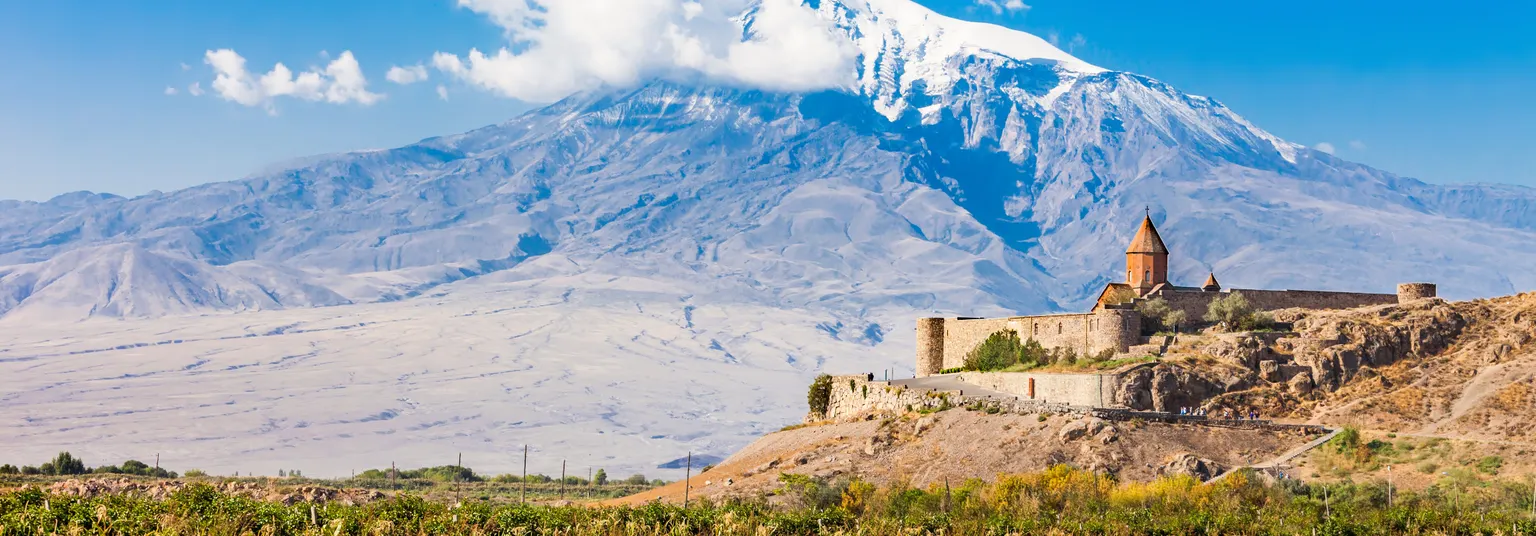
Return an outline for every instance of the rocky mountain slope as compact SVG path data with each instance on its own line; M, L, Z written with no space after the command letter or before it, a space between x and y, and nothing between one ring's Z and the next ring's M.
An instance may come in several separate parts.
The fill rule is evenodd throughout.
M1504 297L1455 302L1434 299L1340 311L1282 310L1277 317L1293 325L1294 332L1183 336L1158 366L1144 371L1139 381L1127 383L1121 397L1140 410L1206 406L1214 414L1231 407L1241 413L1254 408L1269 417L1285 417L1332 425L1352 425L1375 430L1494 441L1536 442L1536 358L1536 292Z
M1126 481L1148 481L1164 475L1188 475L1205 480L1230 469L1267 460L1313 438L1300 432L1103 421L1091 418L986 413L957 408L924 416L915 414L875 420L820 424L769 434L691 480L693 498L759 497L781 487L780 474L803 475L832 482L853 477L885 487L903 482L916 488L950 485L959 488L969 479L993 480L1000 475L1040 471L1062 464L1109 474ZM615 502L636 504L658 499L670 502L682 501L682 481Z
M1028 34L941 17L907 0L844 0L813 4L861 52L854 85L838 93L780 94L715 87L696 80L586 93L499 125L396 149L339 155L277 173L130 199L81 192L42 203L6 202L0 218L0 308L8 316L137 316L353 303L406 298L440 284L502 271L515 280L541 275L517 267L530 256L554 253L580 263L579 271L676 272L783 288L803 279L837 283L790 296L756 296L752 299L789 306L841 296L860 307L880 304L895 287L917 297L914 308L961 312L995 306L1022 311L1080 307L1099 284L1115 277L1119 251L1143 205L1153 207L1175 253L1172 270L1182 280L1215 269L1230 285L1384 290L1397 280L1438 280L1452 297L1500 294L1536 286L1525 265L1536 241L1536 193L1520 187L1434 186L1334 158L1276 138L1209 98L1189 95L1156 80L1087 64ZM973 291L956 302L936 280Z

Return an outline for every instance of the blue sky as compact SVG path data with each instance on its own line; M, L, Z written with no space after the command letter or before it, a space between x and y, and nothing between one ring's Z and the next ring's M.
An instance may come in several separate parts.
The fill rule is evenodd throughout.
M506 45L503 29L487 13L461 8L448 0L206 2L186 0L58 1L0 3L0 194L0 198L45 199L59 193L84 189L130 195L237 178L278 160L320 153L395 146L498 122L527 109L530 105L456 81L433 69L427 82L400 86L385 79L391 65L431 65L434 51L463 55L471 48L490 51ZM969 0L919 0L946 15L991 22L1055 38L1063 48L1092 64L1154 76L1191 93L1213 96L1265 129L1299 144L1329 143L1339 156L1431 182L1498 182L1536 186L1536 41L1536 7L1529 3L1471 4L1297 2L1101 2L1031 1L1027 9L993 9ZM343 51L352 51L368 82L367 91L384 96L370 105L281 98L250 106L187 91L192 82L208 93L214 74L203 53L224 48L236 50L258 76L280 61L296 72L327 67Z

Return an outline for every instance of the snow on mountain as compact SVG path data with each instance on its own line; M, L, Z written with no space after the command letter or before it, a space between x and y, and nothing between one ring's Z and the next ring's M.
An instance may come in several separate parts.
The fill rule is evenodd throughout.
M1279 140L1210 98L1190 95L1150 78L1091 66L1026 33L941 17L906 0L808 1L861 50L857 86L836 92L789 94L661 80L585 93L497 125L396 148L300 161L246 179L133 198L77 193L40 203L0 201L0 371L7 379L4 450L43 457L67 446L97 445L103 457L179 443L179 456L206 469L330 471L337 452L368 452L358 464L438 464L451 448L491 457L476 468L512 467L496 456L524 443L632 471L674 459L688 450L724 456L755 434L796 420L805 381L817 371L909 370L914 316L1077 310L1119 272L1124 245L1148 205L1172 251L1172 279L1196 283L1213 269L1228 286L1390 291L1397 281L1435 281L1449 298L1501 294L1536 287L1536 192L1519 186L1427 185Z

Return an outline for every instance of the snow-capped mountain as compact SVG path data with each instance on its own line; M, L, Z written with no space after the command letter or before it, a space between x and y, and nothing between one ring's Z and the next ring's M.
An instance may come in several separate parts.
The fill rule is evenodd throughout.
M84 425L131 426L142 405L129 392L207 385L212 402L165 402L156 408L207 419L207 441L187 455L215 469L223 452L258 461L324 457L309 440L412 455L436 441L510 442L536 428L548 447L594 453L625 440L613 463L633 467L670 460L690 447L724 455L753 435L795 419L804 380L819 370L910 369L913 317L1080 309L1120 271L1124 246L1149 205L1171 250L1174 281L1198 282L1211 270L1228 286L1390 291L1398 281L1435 281L1449 298L1489 295L1536 288L1536 190L1509 186L1433 185L1355 164L1275 138L1211 98L1189 95L1148 77L1091 66L1029 34L942 17L908 0L807 1L860 51L853 87L794 95L666 79L580 94L503 123L394 149L337 155L254 177L132 198L77 192L42 203L0 201L0 327L0 373L19 379L4 403L19 447L50 454L61 444L107 441ZM288 400L343 387L359 394L317 406ZM228 393L276 383L284 394L249 401ZM226 413L223 399L254 403L254 413ZM140 442L173 441L180 429L161 429ZM374 448L370 433L391 436L389 448Z

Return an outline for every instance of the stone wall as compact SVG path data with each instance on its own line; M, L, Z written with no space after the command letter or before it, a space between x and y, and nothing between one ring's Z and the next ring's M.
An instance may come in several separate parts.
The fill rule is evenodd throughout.
M1437 288L1435 284L1429 283L1403 283L1398 285L1397 290L1398 299L1399 303L1405 303L1419 299L1432 298L1437 296Z
M1028 400L1092 407L1106 407L1115 405L1115 395L1119 386L1119 378L1116 374L1069 373L990 372L964 372L957 375L957 380L980 387L1013 395ZM1031 383L1033 383L1033 396L1031 396Z
M1048 349L1070 348L1081 355L1091 355L1107 350L1123 352L1136 343L1140 330L1140 316L1131 310L1107 309L1091 313L1027 316L979 319L950 318L946 319L919 318L916 372L919 377L935 374L942 370L963 367L966 355L994 333L1007 329L1015 331L1023 339L1033 339Z
M916 346L917 350L916 375L920 377L939 373L943 367L945 335L945 318L919 318L917 322L917 329Z
M1164 289L1148 295L1146 299L1163 298L1171 309L1184 311L1189 319L1198 321L1204 317L1211 301L1232 292L1240 292L1257 310L1266 311L1290 308L1323 309L1345 309L1375 305L1394 304L1399 302L1397 294L1356 293L1342 292L1290 290L1276 291L1272 290L1238 289L1218 291L1184 290Z
M856 420L875 413L903 414L907 412L942 408L947 400L951 407L973 406L977 408L996 408L1004 412L1022 414L1090 415L1095 409L1090 406L1043 400L1032 400L1022 397L998 398L902 387L882 381L873 381L866 375L834 376L827 412L823 415L807 415L806 422L821 420L844 422Z
M944 328L942 369L962 367L967 353L979 345L990 335L1007 327L1009 317L985 319L961 319L951 318L945 319Z
M908 389L900 386L893 386L886 382L870 381L870 375L855 375L833 376L827 411L823 418L836 421L849 419L869 412L882 411L901 413L939 407L944 399L942 393L933 393L927 390Z

